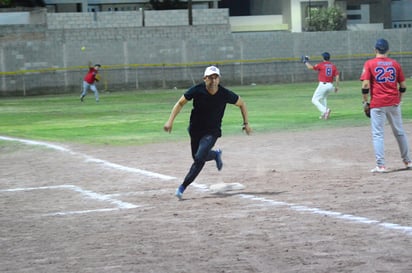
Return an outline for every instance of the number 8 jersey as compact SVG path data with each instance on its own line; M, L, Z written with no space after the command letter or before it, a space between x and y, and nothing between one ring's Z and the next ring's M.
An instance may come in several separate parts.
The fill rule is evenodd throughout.
M370 107L373 108L397 105L400 103L400 95L398 89L398 83L405 81L404 74L401 67L398 62L393 59L386 57L376 57L365 62L360 79L361 81L368 80L370 81L370 97L371 95Z
M339 75L339 72L337 68L334 64L329 61L324 61L320 63L319 63L314 66L313 65L313 70L319 71L318 72L318 78L319 82L322 82L333 83L334 76L335 77Z

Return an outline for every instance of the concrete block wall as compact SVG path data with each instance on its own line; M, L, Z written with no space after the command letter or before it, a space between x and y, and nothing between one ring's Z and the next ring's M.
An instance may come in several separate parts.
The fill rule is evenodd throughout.
M140 88L177 87L183 88L201 80L204 67L211 64L218 64L222 69L224 84L239 84L311 81L316 80L316 73L307 70L298 60L301 55L309 55L314 62L320 61L320 54L325 51L329 51L345 79L358 79L364 61L372 56L374 44L377 38L383 37L389 40L391 51L402 53L393 55L404 66L405 74L412 76L412 29L404 29L371 31L314 32L310 33L270 32L231 32L227 10L194 10L194 25L140 26L139 12L98 13L97 24L94 20L94 13L64 14L47 14L47 24L20 26L0 26L0 95L72 92L79 92L82 79L87 70L87 61L102 64L105 81L98 84L100 89L107 88L111 91ZM160 24L164 22L179 24L187 19L187 11L171 11L171 15L163 12L149 14ZM172 16L176 16L182 12L178 21L170 21ZM83 46L87 47L85 51L79 50ZM136 24L131 27L125 24Z
M148 10L144 12L145 22L145 26L185 26L189 25L189 15L187 10L170 10L160 11ZM192 9L193 25L217 25L222 24L227 25L229 22L228 9Z
M188 11L186 10L162 10L158 11L152 10L148 10L144 12L145 20L145 26L149 27L154 26L185 26L189 25L188 16Z
M228 9L194 9L193 12L193 24L196 25L228 25L229 23L229 13Z
M48 29L67 29L112 28L135 27L140 27L144 26L149 27L180 26L185 26L189 25L189 18L187 10L138 10L136 11L98 12L78 13L47 13L46 17ZM193 25L211 25L228 24L229 18L227 9L194 9L192 14L193 18Z
M137 27L142 27L142 13L138 11L132 11L130 12L102 12L72 13L47 13L47 23L48 29L84 29L107 28Z
M271 32L263 33L259 32L251 33L233 33L234 43L237 47L236 51L241 53L241 59L248 60L259 59L263 60L276 58L277 59L273 64L272 70L273 78L279 76L290 75L289 78L303 81L316 79L316 74L306 70L297 62L301 55L309 55L314 62L319 62L321 59L321 53L327 51L331 54L331 58L339 67L346 79L357 79L361 72L364 61L373 56L373 50L376 39L383 37L389 41L393 57L397 59L403 66L406 74L412 75L412 65L411 67L412 56L410 53L412 50L412 31L407 29L399 30L393 30L369 31L347 31L292 33L286 32Z

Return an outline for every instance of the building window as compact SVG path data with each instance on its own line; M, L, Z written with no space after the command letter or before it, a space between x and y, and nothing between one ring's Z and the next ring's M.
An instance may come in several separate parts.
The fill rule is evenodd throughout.
M360 20L362 19L361 14L348 14L347 17L348 20Z
M361 5L348 5L347 8L347 10L360 10L361 9Z

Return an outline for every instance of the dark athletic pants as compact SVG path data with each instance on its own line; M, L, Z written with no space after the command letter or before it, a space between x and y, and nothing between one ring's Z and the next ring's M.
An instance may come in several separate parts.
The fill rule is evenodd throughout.
M191 135L191 150L194 161L189 171L184 180L183 185L185 188L193 182L200 172L204 166L206 161L214 160L216 157L216 152L211 150L217 141L217 137L211 134L207 134L209 135L197 136Z

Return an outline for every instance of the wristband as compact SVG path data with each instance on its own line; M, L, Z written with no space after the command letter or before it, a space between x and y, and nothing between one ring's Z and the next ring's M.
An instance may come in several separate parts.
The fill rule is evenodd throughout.
M369 92L369 88L362 88L361 91L362 89L362 94L368 94Z
M399 90L402 94L403 93L406 91L406 88L404 88L400 87Z

